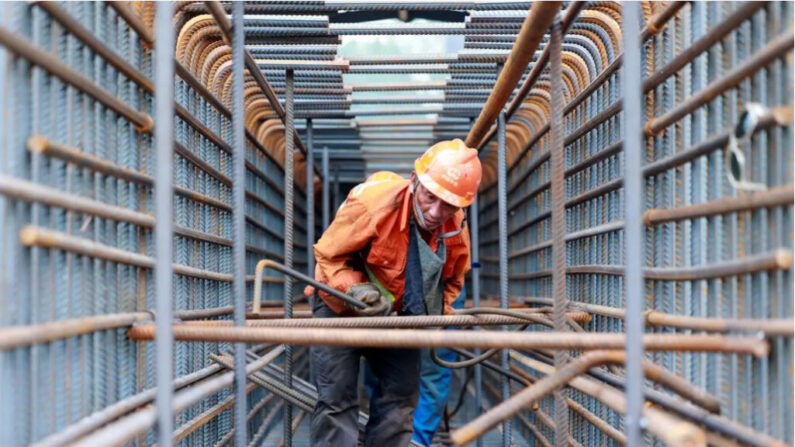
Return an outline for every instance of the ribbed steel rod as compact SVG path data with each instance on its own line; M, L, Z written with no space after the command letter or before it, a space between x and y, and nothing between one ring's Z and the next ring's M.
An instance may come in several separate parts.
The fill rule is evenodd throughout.
M625 353L621 351L594 351L585 354L571 362L561 369L556 368L555 372L541 379L497 406L468 423L452 434L453 441L459 445L465 444L475 437L479 437L502 420L511 417L523 409L528 407L539 400L543 396L551 393L577 376L582 375L590 369L598 365L627 363ZM671 434L665 438L669 445L677 446L684 445L697 445L698 439L703 438L704 433L699 433L696 427L691 425L687 431L687 436L683 433ZM561 437L567 438L569 431L559 433ZM556 445L559 441L559 434L555 433ZM652 376L657 371L648 371ZM569 411L566 405L563 411ZM680 377L672 376L682 381Z
M152 402L155 398L157 388L152 388L120 400L104 408L76 421L62 430L34 443L30 447L58 447L65 446L122 416ZM201 381L223 370L219 365L211 365L190 374L176 378L173 382L173 389L177 390Z
M75 447L93 447L97 446L120 447L132 441L135 437L149 429L156 421L156 411L151 405L113 423L107 425L71 445ZM234 381L235 372L232 371L201 381L186 389L178 392L174 395L174 412L179 413L197 404L206 398L232 385ZM246 376L251 375L276 359L281 353L281 349L275 349L259 359L247 364L244 371ZM245 412L242 420L245 422Z
M531 8L516 39L513 49L485 106L466 138L466 144L470 147L474 147L478 144L495 120L525 71L530 60L561 6L562 2L543 2L534 4Z
M382 348L438 348L443 347L520 349L563 349L570 350L623 349L627 340L623 334L603 333L590 334L586 337L576 333L508 333L500 331L454 331L383 329L341 329L327 328L310 331L299 328L281 328L277 331L260 328L238 327L204 327L177 324L174 328L175 339L183 341L215 341L257 343L272 343L300 345L375 347ZM769 348L766 342L757 338L708 335L678 335L648 334L643 337L645 349L652 351L734 352L753 355L760 358L767 355ZM141 325L130 328L127 335L134 340L151 340L155 337L153 325Z
M260 282L259 278L264 274L264 270L269 268L280 272L288 276L308 284L345 302L347 305L364 309L366 305L360 301L321 282L290 267L268 259L264 259L259 261L255 267L255 285L252 309L254 312L258 312L260 308L261 298L261 287L257 287ZM292 300L285 297L285 303Z
M157 413L157 432L158 444L163 447L171 447L173 443L172 435L175 415L173 405L174 393L172 385L174 371L172 366L174 347L172 328L173 291L172 286L174 270L172 263L174 252L174 217L173 206L174 151L173 144L174 122L174 55L175 37L173 31L174 3L169 1L158 3L156 10L155 82L157 94L155 96L155 119L159 122L154 132L156 152L155 209L157 220L154 230L155 240L155 282L156 304L155 309L158 317L155 322L158 336L156 342L156 383L157 389L155 401Z
M24 246L38 246L58 249L81 255L118 263L151 269L155 267L155 259L139 253L124 250L61 232L41 227L31 226L24 226L19 233L19 238ZM180 264L173 264L173 271L177 274L202 279L228 282L232 282L232 275L197 268Z
M673 73L694 59L699 53L724 37L740 23L750 17L759 8L764 6L764 2L750 2L734 12L702 38L644 81L644 87L645 91L652 89L663 80L662 73ZM608 78L621 68L624 56L620 55L609 65L592 81L580 91L576 97L566 104L564 111L564 116L568 114L586 99L592 95L595 90L604 85ZM648 24L641 34L644 40L646 40L659 32L662 28L687 2L670 2L672 3ZM531 140L515 158L520 160L549 129L549 123L540 128ZM509 174L520 165L515 164L510 167ZM495 188L496 184L486 186L485 191ZM545 160L544 154L536 160L541 163ZM524 176L519 177L517 185L523 181ZM494 202L487 204L484 208L492 206ZM534 169L527 169L528 175Z
M762 433L744 426L723 416L711 413L699 407L685 403L667 394L654 389L645 390L647 400L658 405L662 408L703 426L708 429L737 440L744 444L763 447L786 447L787 444ZM611 374L592 368L588 373L591 377L577 377L568 384L576 389L597 399L608 406L619 412L626 412L624 395L612 387L624 388L623 382ZM528 357L515 351L511 351L511 357L525 366L545 374L550 374L554 372L553 367L543 362ZM653 418L649 418L648 430L658 436L656 422ZM651 407L646 406L643 413L648 416L648 411ZM536 358L541 356L537 354L529 353ZM661 431L664 435L667 430Z
M286 113L283 106L281 105L273 88L265 77L251 54L244 47L244 63L250 74L254 79L267 99L271 107L275 112L283 124L284 122ZM229 43L232 39L233 27L219 2L215 1L208 1L204 3L209 11L215 19L222 32L225 41ZM303 154L306 154L306 150L297 134L295 134L295 144ZM320 171L315 167L316 172Z
M790 319L753 319L739 318L701 317L673 314L652 310L648 310L642 315L647 325L658 326L674 327L682 329L689 329L695 331L720 332L761 332L768 336L795 336L795 323ZM625 318L626 310L621 308L574 301L569 301L569 311L579 310L603 316L621 319ZM553 301L551 298L537 297L523 297L524 301L529 304L538 304L551 305Z
M624 109L622 126L625 147L624 156L625 198L625 242L626 272L624 276L626 299L626 313L625 324L628 343L625 350L626 362L626 388L627 410L625 414L625 431L628 445L640 445L643 441L643 422L644 389L642 364L644 355L641 337L645 331L642 317L646 301L645 284L642 270L646 262L644 249L645 229L642 223L643 204L646 197L644 177L642 171L645 145L641 133L643 106L643 90L641 84L642 69L641 60L642 42L640 38L639 18L642 13L639 3L629 2L622 5L623 35L623 64L621 75Z
M742 63L731 70L720 78L715 80L700 91L690 96L684 101L661 116L649 119L644 128L646 135L651 136L655 135L665 128L721 94L725 91L737 85L743 80L757 72L779 58L783 57L792 50L795 43L795 33L789 32L774 38L763 47L754 53Z
M565 318L565 309L567 304L566 281L566 247L565 234L567 229L565 212L564 141L562 62L562 53L563 25L559 14L552 23L550 43L547 47L550 63L550 119L551 129L550 152L550 184L553 268L552 272L553 312L554 330L559 331L566 331L568 327ZM556 447L566 447L569 430L568 408L565 403L566 395L564 389L554 390L555 440ZM568 362L567 352L556 351L554 355L554 363L556 371L562 370Z
M245 157L245 103L243 94L245 81L244 66L245 37L243 27L243 10L242 3L234 3L232 7L232 27L227 36L232 52L233 99L232 118L232 144L234 148L232 160L232 169L233 175L232 194L234 209L232 216L232 237L234 241L232 249L232 273L233 279L232 290L233 318L236 326L245 326L245 295L246 291L245 274L245 242L246 238L245 219L246 200L245 191L246 180ZM235 357L234 384L234 418L235 438L234 442L236 447L246 447L248 440L246 418L248 403L246 390L245 357L246 344L237 342L234 347Z
M294 320L286 319L248 320L246 325L250 327L290 327L313 328L422 328L455 326L502 325L508 324L513 325L527 324L528 320L522 318L500 315L485 315L455 315L433 316L397 316L358 318L345 317L330 319L304 319ZM228 321L193 321L185 324L201 326L228 327L233 325ZM569 312L568 316L574 320L584 324L590 321L590 316L583 312ZM547 313L537 313L523 312L529 317L545 317ZM143 318L135 321L143 321L149 318Z
M507 120L511 119L540 77L546 66L550 58L551 47L547 45L536 59L530 72L526 77L508 106L506 112ZM581 10L585 7L587 2L581 1L575 1L566 10L565 16L561 20L561 33L565 34L579 14ZM477 148L480 150L493 139L496 131L496 127L492 127L479 143ZM556 77L552 76L553 80Z
M651 267L642 269L643 276L648 280L689 281L704 279L717 278L756 273L765 271L786 270L792 266L792 252L784 247L769 252L747 256L743 258L717 263L679 267ZM626 267L622 265L610 264L593 264L569 266L565 269L568 274L599 274L621 276L626 274ZM552 276L552 271L549 269L510 275L510 279L528 279Z
M136 125L139 131L148 132L153 128L154 122L150 116L133 108L108 91L100 87L87 77L81 74L62 62L55 56L44 51L17 34L3 27L0 27L0 44L15 54L42 68L58 78L80 90Z
M648 226L661 224L667 222L724 214L747 211L763 208L792 205L795 200L795 190L793 185L774 186L766 191L755 192L735 197L728 197L708 202L668 209L654 209L646 210L643 214L643 223Z
M293 268L294 236L294 196L293 191L294 161L293 157L294 151L294 136L296 135L294 125L294 99L293 95L294 81L294 71L289 68L286 72L285 108L286 112L285 119L285 156L284 163L285 169L284 186L285 192L284 203L285 209L284 230L285 234L284 243L284 256L285 266L288 270ZM284 408L283 439L287 447L292 447L292 405L287 401ZM285 318L292 318L293 309L292 288L292 277L286 276L284 284L284 300ZM288 387L292 387L293 351L291 346L285 345L284 380Z
M717 135L678 152L645 165L642 170L645 177L650 177L717 150L725 147L728 143L733 130L727 130ZM792 107L770 107L758 120L753 132L757 133L775 126L787 126L792 120ZM566 177L570 176L590 165L617 153L622 149L623 141L619 141L594 154L582 162L566 170ZM590 197L620 188L623 184L623 176L566 201L567 206L572 206ZM526 174L520 175L509 188L509 194L516 191L532 170L549 160L550 152L546 151L539 156L531 165ZM514 201L509 206L509 211L513 211L523 203L539 194L549 187L549 182L543 182ZM690 205L692 211L704 209L714 210L716 214L720 214L714 206L706 203ZM769 190L753 194L763 202L761 198L763 194L773 194L779 197L780 192L774 192L779 187L773 187ZM493 219L483 224L484 228L496 223L497 219ZM483 206L486 210L497 204L495 200ZM753 201L747 204L749 209L758 201ZM606 110L616 111L621 109L612 107ZM515 165L509 167L509 172Z
M255 3L247 4L245 10L246 14L278 14L311 15L336 13L340 11L437 11L459 10L488 11L525 10L530 7L531 2L519 1L486 2L478 1L436 2L406 2L390 3L378 1L371 2L365 1L335 1L331 2L319 1L312 1L308 2L289 2ZM206 7L200 3L186 6L185 10L191 12L206 12ZM229 3L224 3L222 7L229 11Z

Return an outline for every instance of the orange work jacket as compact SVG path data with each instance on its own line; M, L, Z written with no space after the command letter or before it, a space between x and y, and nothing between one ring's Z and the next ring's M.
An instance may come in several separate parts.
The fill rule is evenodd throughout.
M383 286L395 296L394 309L401 309L405 285L405 268L409 243L410 219L413 215L409 180L402 179L379 180L363 183L354 188L338 211L333 221L314 247L316 262L315 279L343 292L347 292L352 285L370 281L364 268L364 264ZM444 314L452 313L451 303L457 298L463 287L465 274L470 270L470 242L468 228L459 234L446 239L446 260L441 274L444 285ZM350 311L342 301L321 291L320 295L334 312L344 315L351 315ZM455 231L460 228L464 219L464 212L460 210L437 230L445 233ZM432 250L436 251L438 243L436 237L432 237L429 243ZM312 287L306 287L305 294L310 295L315 291Z

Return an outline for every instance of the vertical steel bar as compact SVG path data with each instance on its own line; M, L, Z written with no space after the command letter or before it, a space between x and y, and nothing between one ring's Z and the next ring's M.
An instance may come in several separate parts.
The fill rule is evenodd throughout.
M330 221L330 195L329 156L328 147L324 145L322 155L322 180L323 184L322 191L322 225L324 230L328 228Z
M626 274L624 278L626 290L626 313L625 322L627 334L626 356L626 376L627 412L625 416L625 427L628 445L639 445L643 442L641 414L643 405L643 377L642 362L644 355L641 341L644 330L643 310L644 290L644 281L641 268L644 264L644 230L641 217L643 212L644 182L642 171L643 160L642 117L642 107L641 100L644 96L641 86L641 49L639 35L639 19L641 15L639 3L626 1L623 5L624 44L623 63L621 78L624 102L623 121L625 157L624 189L625 199L625 238Z
M314 278L314 262L313 245L315 241L315 219L314 174L314 153L313 130L312 119L307 119L306 125L307 139L306 144L307 148L306 159L306 203L307 215L306 224L307 232L306 236L307 246L307 275Z
M334 176L333 197L334 205L333 210L336 216L337 210L342 203L340 185L340 181L339 166L335 164L334 168Z
M295 143L294 112L294 70L288 69L285 75L285 107L286 111L285 122L285 153L284 166L285 170L284 183L285 198L284 245L284 264L288 269L293 269L294 239L294 150ZM283 427L284 431L284 447L292 447L292 404L285 402ZM284 300L285 318L292 318L293 314L292 283L292 277L284 274ZM293 353L292 346L285 345L284 383L288 388L292 388Z
M337 215L337 211L342 203L342 197L339 196L343 194L340 191L340 167L334 164L334 208L333 208L335 217Z
M480 296L481 288L480 279L479 244L479 197L477 194L470 208L470 232L472 252L472 265L471 276L473 300L473 307L480 307ZM479 363L474 366L476 412L480 413L482 402L482 368ZM484 443L481 436L476 441L477 447L482 447ZM476 349L475 354L480 355L480 350Z
M500 307L508 309L509 287L509 278L507 228L507 177L505 131L505 112L503 109L498 116L497 128L498 144L498 213L499 227L498 231L499 261L499 285ZM502 447L509 447L511 443L512 418L504 420L502 427ZM510 396L510 383L507 377L501 376L502 400L507 400ZM501 367L509 371L509 363L508 350L501 350ZM501 330L508 330L508 326L503 326Z
M155 277L156 299L156 380L157 386L156 401L158 444L165 447L171 447L174 420L173 405L173 331L172 327L173 233L173 173L174 155L173 150L174 118L174 66L175 36L173 30L173 21L174 3L169 1L160 3L156 6L156 17L155 80L156 84L155 105L155 114L157 125L154 130L156 153L155 210L157 218L155 226L155 242L156 258Z
M553 260L553 323L556 331L565 331L566 285L566 245L565 238L566 230L564 170L565 158L563 115L562 42L561 18L559 13L551 27L550 53L551 125L550 157L551 221L553 236L552 250ZM569 422L565 391L561 389L554 392L555 442L556 447L566 447L569 435ZM563 351L556 351L554 357L555 369L559 370L565 366L568 355Z
M233 229L232 233L233 243L233 301L235 326L245 326L245 294L246 290L245 275L245 173L245 139L244 70L244 50L243 5L241 1L232 5L233 34L232 39L233 96L232 124L233 168ZM245 365L246 359L245 353L246 347L245 343L235 343L235 394L234 415L235 447L247 447L247 401Z

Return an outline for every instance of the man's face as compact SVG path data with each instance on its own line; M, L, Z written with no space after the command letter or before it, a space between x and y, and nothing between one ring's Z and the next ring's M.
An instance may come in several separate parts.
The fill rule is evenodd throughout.
M434 231L457 212L459 208L444 201L435 195L418 182L415 193L417 202L423 216L426 226L429 231Z

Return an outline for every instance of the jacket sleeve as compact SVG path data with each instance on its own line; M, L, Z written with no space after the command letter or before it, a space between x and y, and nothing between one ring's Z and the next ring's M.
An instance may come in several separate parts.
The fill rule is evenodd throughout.
M368 210L361 202L354 200L349 200L340 209L330 226L314 246L314 252L317 266L316 271L319 280L342 292L347 292L352 285L368 281L366 274L352 268L354 255L366 246L375 236L375 228Z
M444 292L444 314L453 314L453 309L452 304L459 296L463 288L466 274L471 268L470 241L468 227L465 227L459 236L461 239L461 243L451 244L448 250L446 263L451 263L451 276L445 281Z

